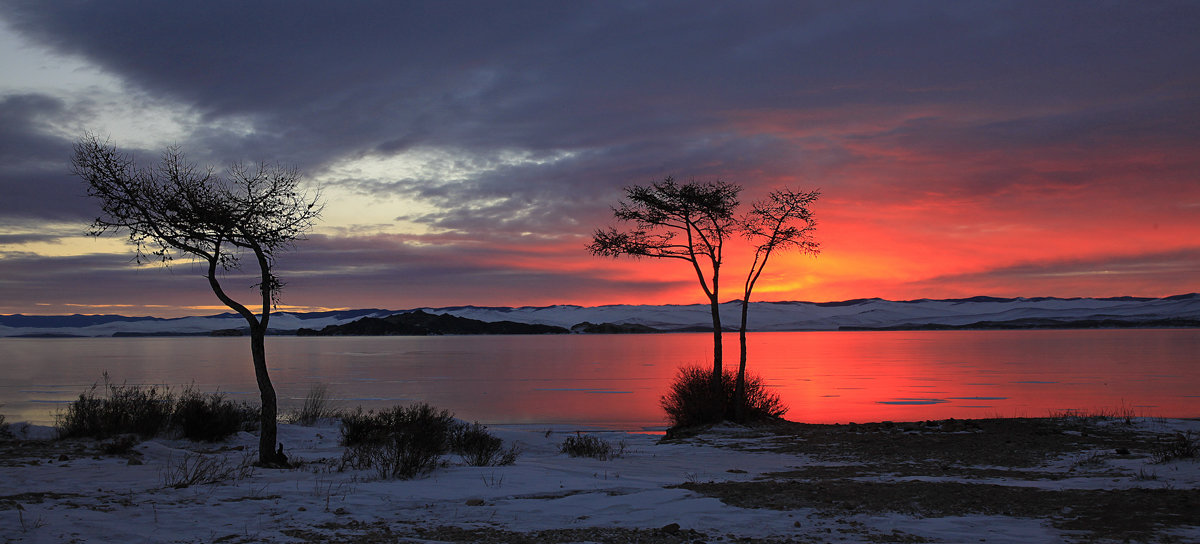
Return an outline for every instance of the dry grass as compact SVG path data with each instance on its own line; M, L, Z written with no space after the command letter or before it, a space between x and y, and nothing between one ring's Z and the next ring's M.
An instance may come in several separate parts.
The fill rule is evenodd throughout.
M807 453L820 461L792 471L770 474L749 482L688 482L678 487L715 497L733 506L789 511L812 509L824 517L895 513L920 517L940 517L978 514L1040 519L1061 530L1082 532L1081 540L1171 540L1163 531L1172 527L1200 526L1200 489L1175 489L1162 485L1117 489L1046 489L1040 482L1102 477L1140 482L1155 481L1158 476L1117 468L1110 461L1141 458L1148 463L1164 457L1163 450L1186 453L1195 449L1195 437L1141 432L1110 417L1071 417L1032 419L951 420L930 422L829 425L781 424L760 433L773 437L767 451ZM957 481L913 481L911 477L952 478Z

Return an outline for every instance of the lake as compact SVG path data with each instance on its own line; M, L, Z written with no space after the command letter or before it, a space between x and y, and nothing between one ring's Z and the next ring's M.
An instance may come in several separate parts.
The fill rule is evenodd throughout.
M789 408L787 419L819 423L1023 416L1038 417L1066 411L1133 413L1140 416L1200 417L1200 330L1137 330L924 331L750 333L750 372L761 374ZM711 334L394 337L268 337L268 364L284 411L298 406L312 383L326 383L339 406L377 408L420 401L451 410L460 418L491 424L533 424L591 426L624 430L661 429L666 425L658 401L682 363L711 366ZM247 338L174 337L170 338L0 338L0 410L9 420L51 424L54 413L107 373L115 383L166 385L224 392L234 399L258 402ZM737 335L725 335L726 367L737 369Z

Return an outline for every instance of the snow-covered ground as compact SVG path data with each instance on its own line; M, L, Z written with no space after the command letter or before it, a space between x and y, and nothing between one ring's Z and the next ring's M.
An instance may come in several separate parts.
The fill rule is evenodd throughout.
M755 331L832 330L842 327L889 327L927 324L964 325L986 321L1006 321L1018 319L1105 320L1200 319L1200 295L1182 295L1158 299L1031 298L894 301L871 299L833 303L789 302L756 302L751 305L748 327ZM483 321L509 321L570 327L583 322L645 325L667 330L694 327L712 327L708 305L688 305L614 305L589 307L568 305L510 308L464 306L420 309L433 313L446 313ZM0 336L59 335L92 336L111 336L115 334L205 334L215 330L245 328L245 322L233 313L212 316L166 319L111 316L0 316ZM272 317L271 328L280 331L293 331L300 328L320 329L328 325L343 324L368 316L380 317L399 312L384 310L351 310L342 312L300 313L279 313ZM723 323L732 326L740 321L740 302L723 303L721 310Z
M523 452L514 466L470 467L450 458L451 465L414 480L380 480L370 471L339 470L339 428L331 422L313 427L280 425L280 439L301 467L291 470L254 470L218 483L173 487L172 470L201 456L234 467L244 462L258 441L244 432L225 443L203 444L156 438L136 446L132 455L96 455L94 442L56 443L53 448L10 449L0 463L0 541L13 543L102 542L335 542L536 541L531 531L581 530L556 533L557 541L618 541L610 531L627 531L628 541L657 542L764 540L757 541L1054 542L1075 538L1042 519L973 513L938 517L876 511L831 515L811 509L740 508L674 485L692 482L750 482L770 473L830 464L806 453L751 451L769 445L769 437L748 435L744 428L724 427L690 440L661 444L657 435L599 433L607 442L625 445L624 456L605 461L559 454L559 446L573 429L506 427L490 429L508 444L519 444ZM1036 487L1056 491L1071 489L1155 489L1194 490L1200 488L1200 463L1188 459L1156 464L1149 456L1078 455L1056 460L1039 470L1061 473L1067 477L1010 481L1001 477L985 481L932 475L915 479ZM1140 420L1134 424L1141 430L1162 433L1200 430L1200 421ZM1185 525L1162 530L1182 541L1200 541L1200 527ZM17 425L14 430L27 437L50 436L52 429ZM913 476L880 475L869 479L882 482L912 480ZM1101 464L1072 478L1075 466Z

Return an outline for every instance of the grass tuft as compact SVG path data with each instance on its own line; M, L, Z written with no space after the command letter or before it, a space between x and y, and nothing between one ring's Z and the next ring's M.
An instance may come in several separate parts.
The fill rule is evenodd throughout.
M102 442L99 446L99 450L106 455L124 455L132 452L134 447L139 443L138 436L131 434L119 435L108 441Z
M620 442L616 446L594 435L577 434L566 438L560 446L560 453L564 453L572 457L588 457L603 460L609 460L624 456L626 446L624 442Z
M1178 432L1171 439L1160 441L1152 451L1153 459L1160 464L1179 459L1194 459L1200 456L1200 437L1190 431L1186 433Z
M163 473L163 486L179 489L195 485L214 484L229 481L238 481L249 477L253 471L252 467L254 459L252 455L245 455L240 462L233 462L221 456L209 456L189 453L184 455L177 461L169 461L167 466Z
M339 413L330 403L328 385L323 383L315 383L310 386L303 403L299 410L289 416L289 422L306 426L311 426L323 419L338 417Z

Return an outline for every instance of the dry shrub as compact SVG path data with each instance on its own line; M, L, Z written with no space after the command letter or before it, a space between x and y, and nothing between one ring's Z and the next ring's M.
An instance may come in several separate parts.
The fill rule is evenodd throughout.
M229 481L237 481L247 478L252 474L254 457L250 454L245 455L241 460L236 462L219 455L206 455L186 453L177 461L169 460L163 474L163 480L164 486L179 489L195 485L214 484Z
M234 403L219 393L206 394L187 389L177 396L166 387L113 384L105 373L103 393L98 393L99 385L95 384L67 406L65 411L56 414L56 426L62 438L88 438L105 439L116 436L133 434L145 439L170 431L179 433L190 440L214 442L224 440L237 431L257 429L259 410L243 403Z
M343 458L343 463L357 469L374 468L382 479L409 479L432 470L438 466L441 456L449 451L450 434L456 421L450 412L436 409L427 404L421 403L403 407L398 406L382 412L362 412L361 408L342 417L342 444L348 447Z
M667 394L661 398L660 403L673 427L687 427L717 423L726 419L733 420L737 413L734 396L736 375L731 371L724 371L719 392L713 389L711 380L712 371L698 366L686 366L680 368L676 378ZM788 410L782 404L778 395L769 390L761 377L747 373L745 380L745 402L743 406L741 422L750 422L777 419Z
M622 442L615 446L601 438L591 435L578 434L566 438L560 446L560 453L565 453L571 457L588 457L603 460L609 460L623 456L626 445Z
M476 422L472 424L458 423L451 432L450 445L451 450L459 455L466 464L473 466L500 466L514 464L520 453L520 448L515 445L505 450L501 439L490 434L485 427Z
M222 441L238 431L248 431L256 429L260 419L259 410L244 403L236 403L225 398L223 394L217 393L204 394L190 389L184 391L176 402L172 416L171 427L176 429L186 438L193 441L215 442Z
M361 408L342 415L342 444L348 448L343 456L343 466L358 469L375 469L381 479L409 479L428 472L443 464L442 456L452 452L459 454L466 463L475 466L494 466L512 464L521 451L515 446L505 450L502 441L488 433L485 427L477 423L468 425L455 419L449 411L436 409L427 404L421 403L403 407L396 407L380 412L363 412Z
M96 383L66 407L66 411L56 414L56 426L61 438L77 438L86 437L102 439L121 434L136 434L144 438L154 437L166 429L170 421L174 402L173 396L167 388L118 385L110 383L106 373L103 394L98 396Z

